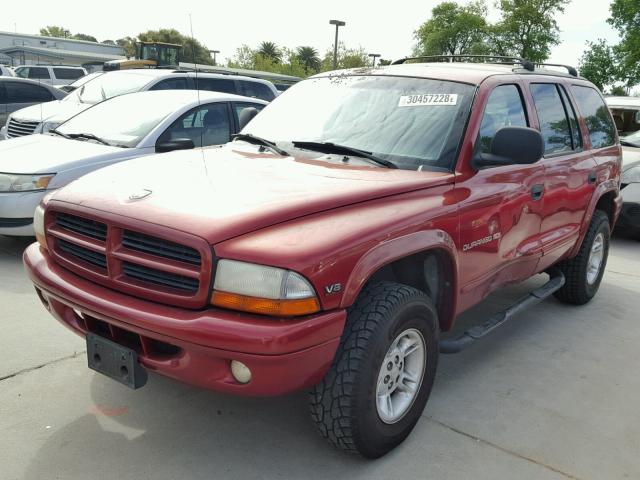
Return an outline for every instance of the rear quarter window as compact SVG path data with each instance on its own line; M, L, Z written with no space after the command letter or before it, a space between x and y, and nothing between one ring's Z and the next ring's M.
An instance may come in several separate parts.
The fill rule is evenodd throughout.
M275 95L271 89L266 85L262 83L257 82L245 81L240 81L240 94L249 97L258 98L266 101L270 101L274 99Z
M70 80L75 80L84 76L84 72L80 69L60 68L53 68L54 75L57 79Z
M7 103L36 103L54 100L53 96L46 88L28 83L6 82L5 89L6 87L6 99Z
M609 110L601 96L594 88L583 86L573 85L572 90L578 107L586 122L592 147L591 148L596 149L614 145L616 136L616 129L610 114Z

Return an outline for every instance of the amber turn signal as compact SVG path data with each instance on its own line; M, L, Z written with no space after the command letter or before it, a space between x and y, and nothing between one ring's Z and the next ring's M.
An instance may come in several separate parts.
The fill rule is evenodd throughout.
M211 299L211 303L218 307L258 314L282 317L302 316L318 312L320 309L318 301L315 297L300 299L269 299L246 296L238 294L219 291L214 291Z

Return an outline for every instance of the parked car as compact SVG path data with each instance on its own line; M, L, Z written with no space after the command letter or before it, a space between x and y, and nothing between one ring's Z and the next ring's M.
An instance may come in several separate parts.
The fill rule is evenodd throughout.
M552 295L569 304L587 304L598 290L607 262L610 232L620 212L621 150L612 118L598 89L571 70L565 75L516 59L517 64L411 63L407 60L390 66L325 73L296 84L267 107L230 143L220 148L147 157L89 174L46 198L35 212L36 243L26 250L23 262L44 306L60 322L86 339L89 367L132 388L143 386L150 371L203 387L239 395L277 395L308 388L311 413L320 433L339 448L369 457L381 457L407 437L422 414L435 378L439 352L454 353L475 343L521 311ZM440 337L453 327L456 316L504 286L547 272L549 281L499 315L484 319L460 337Z
M640 130L640 98L636 97L618 96L607 96L605 100L612 113L617 130L620 136L626 136Z
M66 94L59 89L30 80L12 77L4 77L0 77L0 125L4 125L0 131L0 140L4 140L8 136L20 135L24 131L29 131L33 126L27 122L17 122L13 124L11 132L7 132L5 123L10 115L14 112L29 106L38 104L42 104L42 108L46 108L46 102L63 99Z
M238 128L238 111L248 107L262 109L267 102L261 100L221 93L179 90L140 92L116 97L89 108L47 134L29 136L8 140L0 144L0 235L21 236L33 236L33 212L45 193L61 187L87 173L111 164L158 152L222 144L229 141Z
M90 73L82 77L70 84L66 85L59 86L58 88L64 92L69 93L73 91L82 86L88 82L104 74L106 72L100 71Z
M177 70L151 69L134 69L105 73L71 93L61 101L18 111L11 115L7 121L9 131L12 123L30 125L29 129L23 129L18 133L9 132L9 138L36 133L45 133L59 125L81 111L103 100L127 93L150 90L196 89L243 95L268 101L273 100L277 94L275 87L268 81L246 77L217 74L196 73Z
M0 76L2 76L15 77L15 73L12 68L6 65L2 64L0 64Z
M23 65L15 68L15 72L17 77L36 80L54 86L66 85L72 83L83 76L87 75L87 71L82 67L78 66L54 65Z
M621 191L623 198L623 204L621 213L617 228L623 231L626 231L640 240L640 130L628 136L620 138L620 142L623 147L623 169L621 179Z

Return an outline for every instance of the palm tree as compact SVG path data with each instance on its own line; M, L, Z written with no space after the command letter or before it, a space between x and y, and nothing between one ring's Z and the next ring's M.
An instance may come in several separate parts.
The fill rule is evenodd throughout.
M278 63L281 61L282 53L274 42L265 41L260 44L258 51L258 54L262 55L263 57L271 59L273 62Z
M301 46L297 48L297 56L299 61L304 65L305 71L311 70L318 71L321 65L321 61L319 57L318 52L315 48L308 46Z

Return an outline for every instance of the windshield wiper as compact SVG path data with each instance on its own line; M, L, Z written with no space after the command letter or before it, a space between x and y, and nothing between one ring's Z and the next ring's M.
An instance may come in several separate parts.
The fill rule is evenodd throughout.
M68 134L68 137L73 139L80 138L91 140L94 140L104 145L111 146L113 146L111 144L99 137L93 134L89 133L79 133L75 134Z
M393 169L399 168L394 163L376 156L370 152L347 146L335 144L331 142L296 141L292 141L294 147L328 153L340 154L356 156L368 159L380 165Z
M49 130L49 134L50 133L61 136L68 139L70 139L72 138L68 135L61 132L54 128L54 129Z
M237 140L246 141L246 142L262 146L270 149L276 153L283 156L289 156L289 153L284 150L280 148L274 143L270 141L260 137L249 134L244 134L241 133L232 135L232 139Z

